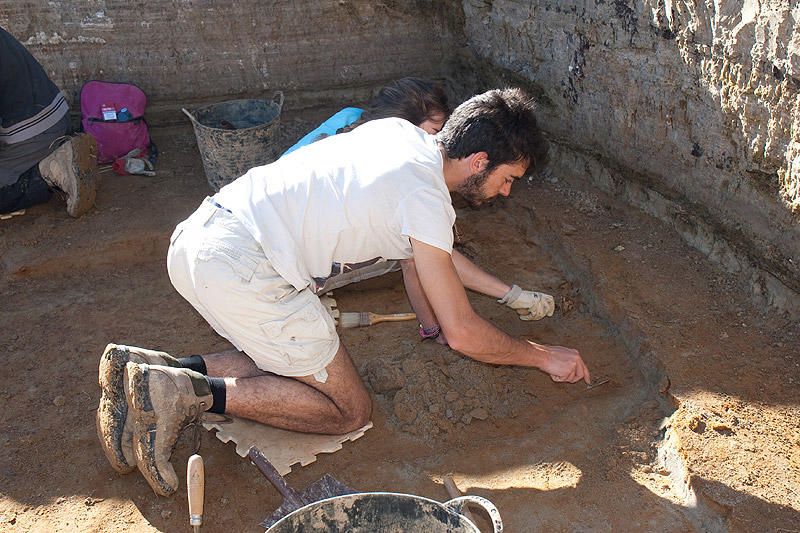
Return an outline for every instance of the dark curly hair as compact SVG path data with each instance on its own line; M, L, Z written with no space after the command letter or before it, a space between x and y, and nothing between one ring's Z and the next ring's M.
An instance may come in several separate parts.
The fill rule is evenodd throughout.
M337 133L349 131L366 121L391 117L397 117L402 118L418 126L427 120L440 115L446 120L450 113L447 97L442 87L438 84L415 77L405 77L389 84L381 89L357 122L341 129Z
M486 170L490 171L499 165L521 161L528 161L528 167L526 173L542 167L548 162L548 143L538 126L533 100L523 91L517 88L491 90L471 98L457 107L450 116L437 138L442 145L448 158L460 159L479 152L487 152L489 163Z

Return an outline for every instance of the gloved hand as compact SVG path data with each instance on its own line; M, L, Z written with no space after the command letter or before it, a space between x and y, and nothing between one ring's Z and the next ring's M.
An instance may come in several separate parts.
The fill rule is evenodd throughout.
M553 297L544 293L523 290L518 285L513 285L512 287L498 303L504 304L513 309L520 315L520 319L526 321L537 320L554 315L555 304Z

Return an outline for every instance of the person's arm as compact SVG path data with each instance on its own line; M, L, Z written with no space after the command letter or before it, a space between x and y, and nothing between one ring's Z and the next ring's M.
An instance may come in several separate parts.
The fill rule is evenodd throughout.
M590 374L577 350L555 346L549 346L523 341L510 337L476 314L469 302L461 279L451 256L445 251L412 238L411 241L416 269L422 289L452 348L472 358L486 363L535 367L549 374L553 380L575 382L582 379L590 383ZM467 275L471 284L492 290L480 280L484 277L470 278L474 271L468 271Z
M405 259L400 261L402 269L405 289L410 305L415 312L420 325L427 330L429 330L439 327L439 323L420 283L413 259ZM438 344L447 345L446 335L441 331L435 339Z
M512 287L485 271L476 265L469 259L455 249L452 252L452 262L464 287L472 290L498 299L503 297Z
M548 294L524 290L516 286L510 286L477 266L470 260L455 250L453 250L452 257L453 263L464 286L475 291L498 299L498 302L506 305L516 310L522 320L538 320L547 316L552 316L555 309L554 298Z

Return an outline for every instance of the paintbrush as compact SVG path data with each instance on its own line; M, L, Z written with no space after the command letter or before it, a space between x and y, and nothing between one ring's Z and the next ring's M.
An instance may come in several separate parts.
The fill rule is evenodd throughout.
M338 318L338 325L342 328L351 328L369 326L382 322L395 321L403 321L416 319L416 313L401 313L384 315L367 312L341 312Z

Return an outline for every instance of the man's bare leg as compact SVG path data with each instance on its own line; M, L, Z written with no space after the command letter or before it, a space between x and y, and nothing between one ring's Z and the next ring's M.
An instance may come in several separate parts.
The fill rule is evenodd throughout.
M248 368L255 369L256 375L225 377L226 393L226 414L252 420L272 426L295 431L332 434L341 434L363 427L370 419L372 407L371 399L345 347L341 345L332 362L327 366L328 378L325 383L320 383L312 376L290 378L266 373L258 369L249 357L240 352L230 352L204 357L210 375L217 375L225 369L245 374ZM246 362L236 359L245 359L253 367L248 367Z
M210 377L228 377L241 378L271 375L257 367L255 363L244 353L234 349L225 351L203 355L201 356L206 366L206 375Z

